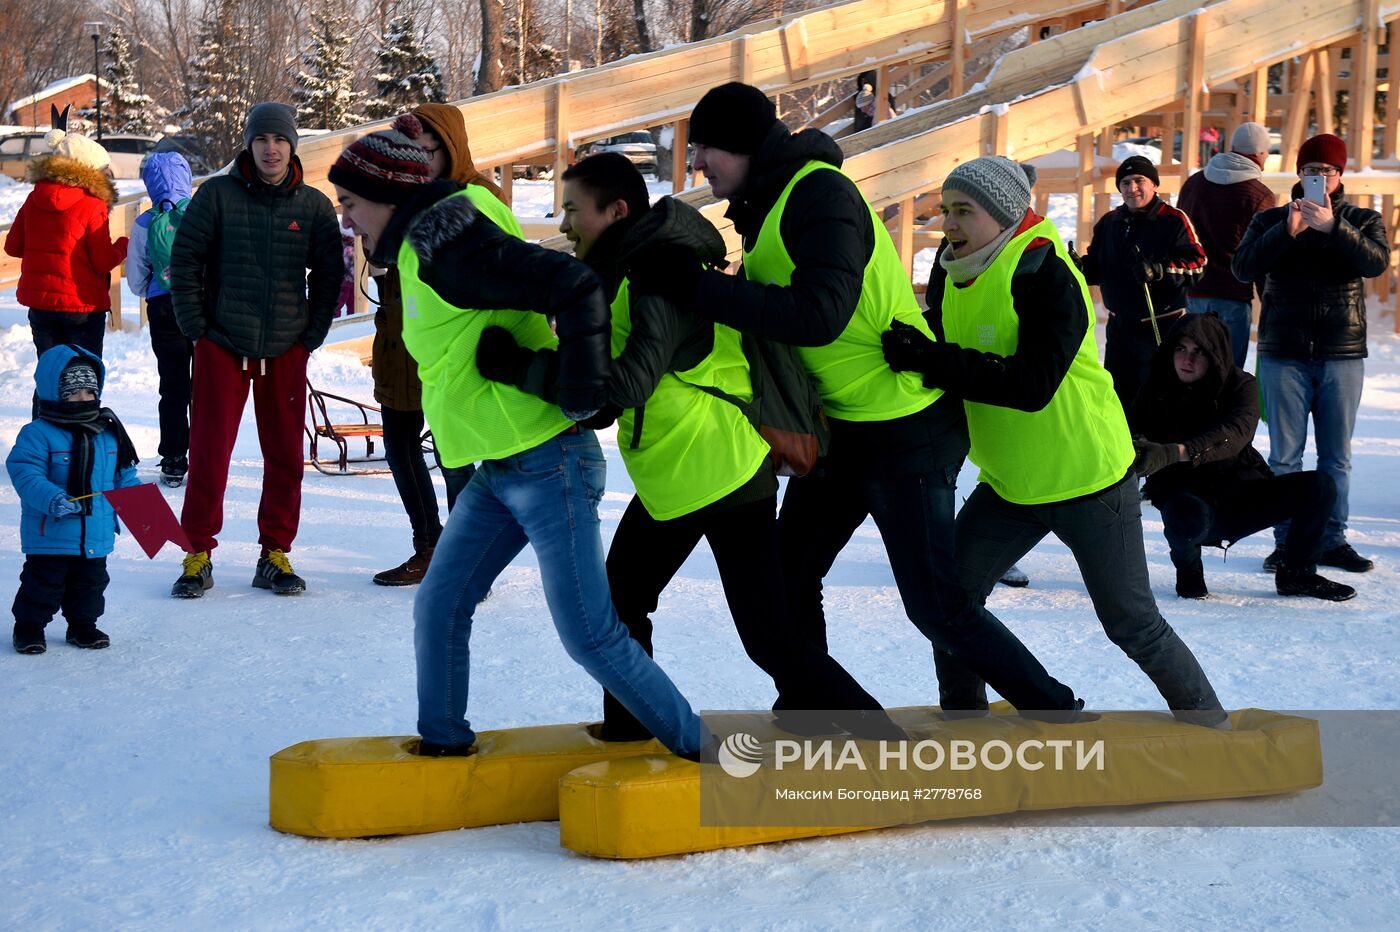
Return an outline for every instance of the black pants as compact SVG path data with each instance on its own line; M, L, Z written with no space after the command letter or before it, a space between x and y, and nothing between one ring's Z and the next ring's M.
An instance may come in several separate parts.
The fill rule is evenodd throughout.
M101 358L106 327L107 310L88 312L76 312L30 309L28 313L33 342L39 355L56 345L72 344L82 347Z
M748 657L773 678L779 694L775 709L877 710L881 704L823 649L796 634L790 625L779 553L775 494L756 501L662 521L654 520L635 495L620 521L607 558L608 577L615 608L633 638L651 655L653 626L649 616L657 609L659 596L703 537L709 542L732 617ZM604 693L605 732L611 738L647 736L645 730L617 699Z
M1315 470L1227 484L1220 489L1214 505L1195 495L1183 492L1166 499L1160 508L1173 563L1178 569L1202 570L1201 549L1202 544L1235 541L1286 520L1291 522L1284 544L1284 562L1290 569L1311 571L1337 494L1336 485L1330 476Z
M1218 711L1221 707L1211 684L1194 655L1159 612L1151 590L1146 561L1137 478L1132 474L1099 493L1061 502L1027 506L1009 502L984 483L977 486L958 515L956 541L958 573L968 591L983 601L1001 576L1050 532L1055 534L1072 552L1105 634L1150 678L1173 711L1187 712L1181 718L1208 723L1211 716L1197 717L1188 713L1198 710ZM981 677L948 653L934 654L944 704L954 708L986 708L986 696Z
M1130 411L1138 393L1148 377L1151 360L1159 345L1150 323L1116 314L1106 323L1103 367L1112 375L1115 391L1125 412ZM1163 337L1179 317L1184 316L1184 309L1164 311L1158 308L1158 331Z
M189 411L192 387L193 343L186 338L177 325L171 296L167 294L149 299L147 303L147 322L153 351L157 360L159 383L159 411L160 438L158 451L162 459L186 457L189 446Z
M438 502L423 452L421 439L425 423L422 411L402 411L381 405L385 457L411 525L415 550L435 546L442 531Z
M446 467L442 462L440 454L435 445L434 450L434 457L445 482L448 511L451 512L460 493L466 488L476 471L476 464L468 464L458 467Z
M94 626L105 610L105 589L109 581L105 557L87 558L78 556L30 554L26 556L12 610L18 629L41 630L51 621L55 613L61 609L70 629L82 629Z
M789 481L780 518L780 534L792 619L801 634L826 650L826 627L822 604L822 583L838 555L867 516L873 517L882 539L907 616L938 650L957 655L1020 711L1072 709L1075 697L1071 689L1050 676L1028 649L978 600L970 597L958 580L953 553L953 509L958 462L921 475L898 478L863 478L814 474Z

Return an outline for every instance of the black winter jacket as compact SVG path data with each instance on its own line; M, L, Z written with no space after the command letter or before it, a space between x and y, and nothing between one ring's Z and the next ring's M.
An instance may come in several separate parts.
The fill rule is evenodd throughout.
M1287 204L1255 215L1233 259L1234 274L1243 281L1264 281L1257 351L1262 356L1302 359L1337 359L1367 357L1367 327L1363 279L1382 275L1389 262L1389 248L1383 220L1377 212L1347 203L1342 185L1330 197L1337 224L1329 235L1306 227L1295 239L1287 231ZM1294 186L1294 197L1301 197L1301 186Z
M1215 314L1185 316L1169 331L1152 359L1149 375L1130 412L1130 425L1133 432L1157 443L1184 443L1189 461L1167 466L1146 479L1145 492L1157 508L1174 495L1187 491L1213 505L1234 483L1272 477L1270 468L1251 443L1260 419L1258 386L1255 377L1234 365L1228 328ZM1210 371L1195 383L1185 385L1175 373L1174 351L1183 338L1190 338L1204 350L1210 361Z
M1083 274L1088 284L1100 286L1104 304L1120 325L1150 319L1141 281L1134 274L1141 262L1138 256L1164 265L1165 278L1150 285L1153 310L1158 315L1186 307L1187 290L1199 280L1206 266L1206 255L1186 214L1157 198L1142 210L1134 212L1122 205L1106 213L1095 225L1091 242L1084 257Z
M172 246L172 299L178 325L188 339L208 338L233 353L247 358L270 358L282 355L297 341L311 351L320 346L328 332L344 275L342 244L334 207L323 193L304 184L300 161L294 156L287 176L277 187L260 181L248 151L240 153L230 174L211 178L202 184L187 207Z
M610 362L611 311L600 279L584 264L567 255L519 239L498 227L465 197L449 197L464 187L451 181L435 181L396 210L376 246L371 262L384 267L396 266L400 246L406 239L420 260L419 278L446 302L461 309L534 311L554 318L559 342L557 385L559 406L568 415L581 420L604 407ZM474 366L476 360L464 359L460 364Z
M748 281L743 274L702 273L697 293L697 311L710 319L765 338L797 346L822 346L837 340L852 319L863 288L864 270L874 252L876 232L866 200L850 179L836 172L818 171L798 182L788 199L778 229L795 267L787 287ZM969 449L962 405L941 400L919 412L889 421L861 422L832 419L830 453L821 471L885 478L919 475L961 460ZM752 159L745 188L731 199L727 213L749 249L754 245L763 223L794 174L812 159L839 167L845 158L838 144L819 129L791 134L779 123L773 127Z

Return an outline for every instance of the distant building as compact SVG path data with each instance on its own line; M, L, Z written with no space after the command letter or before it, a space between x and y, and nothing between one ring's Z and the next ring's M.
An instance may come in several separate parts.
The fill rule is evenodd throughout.
M96 100L96 86L94 74L88 73L58 80L32 95L11 102L7 110L8 122L15 124L34 127L47 126L49 122L51 105L62 111L64 107L71 104L74 112L94 107ZM103 81L104 94L109 85Z

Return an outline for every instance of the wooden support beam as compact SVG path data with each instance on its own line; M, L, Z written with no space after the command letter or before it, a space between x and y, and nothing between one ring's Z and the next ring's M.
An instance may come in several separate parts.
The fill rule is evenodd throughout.
M1009 118L1009 109L1003 105L990 108L982 115L982 155L997 155L1008 156Z
M808 40L805 18L799 17L780 28L780 32L790 83L799 83L810 78L810 57L808 51Z
M1364 171L1370 168L1373 156L1375 129L1375 103L1380 36L1384 27L1380 20L1379 0L1364 0L1359 46L1352 55L1353 92L1349 110L1351 117L1350 122L1355 131L1354 136L1355 144L1351 151L1357 161L1358 170ZM1388 78L1388 86L1393 90L1396 86L1396 77L1392 72Z
M1268 65L1255 70L1251 79L1250 105L1247 120L1267 126L1269 110L1268 103Z
M1308 125L1308 118L1311 108L1308 96L1314 82L1314 75L1317 63L1317 56L1313 54L1306 54L1296 72L1292 77L1291 83L1293 100L1286 111L1287 115L1281 142L1281 166L1285 170L1294 165L1299 148L1304 140Z
M1388 79L1384 118L1382 156L1388 159L1396 159L1400 154L1400 146L1397 146L1397 129L1400 125L1400 69L1400 39L1400 23L1392 22L1387 28L1387 55Z
M735 43L733 48L732 71L735 80L748 84L753 84L753 57L750 52L752 41L750 35L741 35Z
M1085 249L1091 237L1094 220L1092 195L1094 162L1093 135L1088 132L1077 137L1077 165L1076 188L1078 196L1076 234L1078 241L1078 247L1081 251Z
M964 92L964 77L966 62L967 4L968 0L947 0L950 17L951 38L949 99L960 97Z
M353 303L350 311L357 314L369 312L368 288L368 265L361 240L357 237L353 253L354 258L353 277ZM144 319L144 303L143 305L143 321Z
M887 121L891 116L889 104L889 88L890 68L881 66L877 71L877 78L874 90L875 95L873 124L878 124Z
M1322 49L1314 54L1316 90L1314 103L1317 115L1318 133L1334 133L1336 128L1334 117L1335 86L1334 79L1336 72L1334 56L1331 49Z
M898 234L895 241L905 273L906 277L912 278L914 251L914 199L910 197L900 201L898 207Z
M502 199L506 206L510 207L513 206L513 165L509 163L500 166L500 177L499 186L502 192Z
M563 187L561 179L571 160L572 150L569 144L569 98L568 94L569 82L560 80L555 86L553 95L555 140L553 159L553 216L561 216L563 201Z
M1187 60L1184 115L1180 164L1180 175L1183 180L1195 171L1199 164L1202 100L1202 85L1205 73L1206 13L1198 12L1190 17L1190 36L1187 48ZM1164 159L1169 154L1164 151Z
M671 168L673 193L678 193L686 188L687 174L686 170L688 143L688 118L676 122L673 127L673 134L671 155L672 163Z

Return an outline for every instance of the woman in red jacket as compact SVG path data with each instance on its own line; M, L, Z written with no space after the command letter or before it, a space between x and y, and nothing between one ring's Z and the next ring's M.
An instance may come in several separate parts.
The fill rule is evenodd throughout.
M110 272L126 259L127 237L112 242L108 214L117 197L107 151L87 138L55 128L45 139L53 153L33 162L27 179L36 185L17 214L5 243L5 252L23 260L16 299L28 308L33 339L39 355L56 344L75 344L101 356L106 317L112 304L109 296Z

